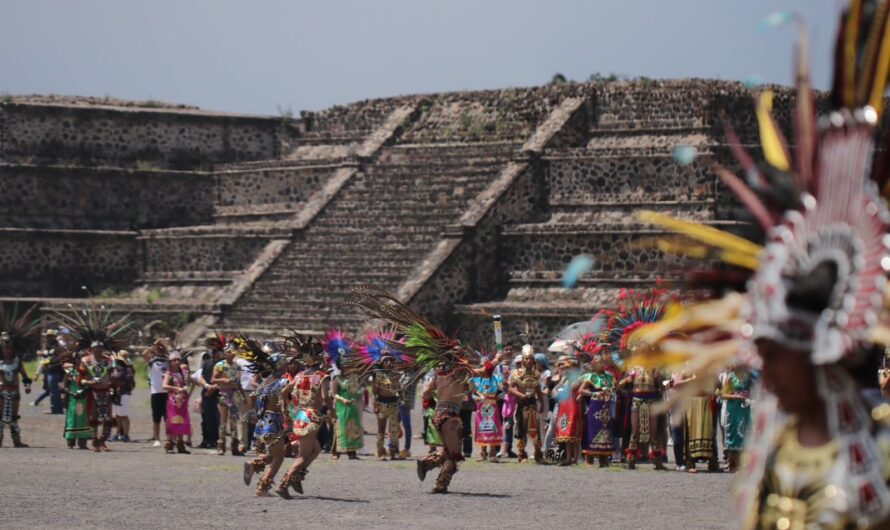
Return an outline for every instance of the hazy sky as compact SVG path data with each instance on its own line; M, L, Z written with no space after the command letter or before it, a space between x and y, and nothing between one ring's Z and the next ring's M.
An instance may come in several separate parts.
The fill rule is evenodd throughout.
M0 29L0 93L48 93L162 100L196 105L213 110L276 115L279 106L308 111L367 98L414 93L543 85L557 72L581 81L594 72L670 78L693 77L743 79L756 75L768 82L790 84L794 30L789 26L761 32L759 24L770 12L793 10L803 15L811 31L813 68L817 86L826 87L838 4L836 0L439 0L150 0L4 0Z

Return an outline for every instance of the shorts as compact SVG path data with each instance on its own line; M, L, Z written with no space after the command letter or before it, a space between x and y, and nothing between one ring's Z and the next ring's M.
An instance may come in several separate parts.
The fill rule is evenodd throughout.
M167 396L169 395L166 392L162 393L156 393L151 395L151 400L152 418L154 423L160 423L162 417L166 422L166 418Z
M130 394L120 395L120 405L113 405L113 416L124 417L128 417L130 410L130 404L132 396Z

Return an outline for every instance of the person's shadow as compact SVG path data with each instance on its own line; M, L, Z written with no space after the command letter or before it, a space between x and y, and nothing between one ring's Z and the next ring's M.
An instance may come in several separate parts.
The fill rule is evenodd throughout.
M512 498L512 495L503 494L487 493L465 492L460 492L450 491L449 495L461 496L466 497L491 498L497 498L501 499L508 498Z
M311 495L309 496L302 496L294 497L294 500L301 499L310 499L326 501L348 503L370 503L370 501L363 499L335 498L337 497L318 496Z

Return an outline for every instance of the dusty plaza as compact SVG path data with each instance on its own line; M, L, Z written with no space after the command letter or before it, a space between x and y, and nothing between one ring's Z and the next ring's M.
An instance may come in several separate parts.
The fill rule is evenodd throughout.
M144 390L135 395L133 443L110 443L112 451L102 455L67 448L61 436L62 417L42 414L32 407L22 407L29 449L0 448L3 479L0 483L0 511L15 517L2 525L8 529L173 528L196 525L214 528L265 528L268 520L297 520L299 528L539 528L545 520L558 527L634 529L663 528L711 529L734 528L729 490L733 478L727 474L657 472L642 464L636 473L614 467L608 470L509 463L495 464L466 461L457 475L450 495L429 495L428 484L417 481L412 460L401 462L377 462L373 456L373 433L366 435L362 461L333 460L323 454L313 465L303 496L288 501L275 497L257 499L240 478L244 457L216 456L212 450L193 449L193 455L169 455L145 441L150 438L148 396ZM496 511L498 517L461 519L470 513ZM644 498L626 494L641 487L652 492ZM373 416L365 414L365 426L373 426ZM311 520L303 520L301 514L313 513ZM193 425L199 425L200 417L193 414Z

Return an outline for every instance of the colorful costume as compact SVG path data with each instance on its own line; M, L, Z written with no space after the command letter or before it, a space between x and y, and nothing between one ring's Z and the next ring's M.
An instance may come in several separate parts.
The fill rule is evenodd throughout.
M631 434L629 444L626 451L629 467L633 468L635 462L645 456L648 449L658 468L662 465L665 454L665 448L666 426L663 415L657 415L652 413L652 405L660 400L662 394L658 391L653 371L638 366L632 369L626 377L631 378L632 386L630 405L630 414Z
M67 387L67 406L64 436L69 447L73 448L77 442L82 448L86 449L86 440L93 438L93 432L89 425L89 420L87 412L87 403L86 390L79 383L79 374L74 365L65 367L65 379Z
M475 443L480 446L482 460L486 458L490 452L492 457L496 456L503 441L503 423L498 405L498 399L503 381L499 375L492 373L486 376L480 376L470 379L477 394L475 403L476 407L475 428Z
M98 385L105 385L105 388L88 388L87 395L87 409L90 425L94 432L93 446L98 449L106 448L106 442L110 435L113 420L110 381L112 358L104 353L97 355L90 354L83 357L80 366L80 380L82 387L85 380Z
M281 411L281 406L292 384L288 378L284 377L283 368L287 360L285 356L261 345L256 341L240 336L233 338L233 348L238 358L247 362L244 369L251 373L260 374L262 379L254 395L255 399L254 404L257 420L254 431L258 444L258 457L244 464L243 480L249 486L254 473L262 472L256 491L256 496L266 496L273 485L275 475L285 459L285 441L287 434L284 424L284 416Z
M127 316L114 320L110 311L92 304L88 309L67 314L57 313L53 317L59 328L65 327L69 329L79 351L88 352L76 366L77 376L76 387L86 391L86 410L90 426L93 430L93 445L95 451L109 451L106 442L110 434L113 418L111 393L112 389L111 372L114 360L109 352L121 349L120 339L133 325Z
M698 378L703 389L714 388L713 375L729 363L762 370L763 384L753 394L752 421L735 488L741 524L746 528L851 528L886 527L890 513L890 492L887 488L890 404L869 402L848 368L869 360L877 366L884 346L890 345L890 298L886 278L890 265L887 150L875 157L876 128L881 124L890 58L890 2L868 0L851 2L841 20L836 49L835 74L828 115L818 119L809 80L807 37L802 31L799 45L793 155L771 113L771 91L761 93L756 110L766 164L755 164L730 129L730 140L745 172L743 179L718 166L717 173L742 201L761 230L751 240L708 226L651 213L641 214L641 219L684 234L687 243L660 245L666 250L717 258L738 268L695 276L728 293L720 299L683 308L660 324L641 333L639 338L653 346L644 353L648 361L700 367ZM746 282L745 293L733 292Z
M726 422L724 447L725 451L741 451L743 448L751 417L750 397L751 379L749 375L740 375L735 371L729 371L720 394L725 398L726 410ZM728 396L733 396L733 399L728 399Z
M2 446L4 431L8 425L13 442L14 447L29 447L21 441L20 429L18 424L21 395L19 386L20 382L24 384L26 393L30 392L31 380L25 371L22 359L18 352L23 351L26 345L25 340L39 332L38 324L40 320L31 318L36 306L33 306L21 315L18 314L18 308L16 304L11 312L4 311L0 304L0 446Z
M337 452L354 452L363 448L364 444L363 435L361 403L362 397L362 390L358 378L347 374L338 378L338 390L335 396L336 424L335 448ZM351 403L346 403L347 399Z
M586 419L582 441L582 452L587 456L609 459L613 451L612 412L615 400L615 379L609 372L587 374L584 379L584 384L590 387L591 394L587 409Z
M540 392L540 374L534 366L530 368L522 366L510 372L510 384L518 389L525 397L517 399L516 407L514 415L515 435L514 437L517 442L518 458L520 462L528 459L527 446L529 439L533 442L536 462L541 462L543 458L540 430L539 402L536 396L536 392Z
M321 418L319 412L324 406L331 411L329 387L330 377L322 368L324 364L324 350L320 340L292 331L285 343L285 351L294 354L305 369L293 378L292 396L296 407L292 422L291 438L299 448L299 453L293 464L283 476L276 490L277 494L284 498L290 498L290 487L302 495L303 491L302 483L308 472L308 468L322 450L318 438L319 425Z
M236 363L223 359L216 363L213 370L213 377L223 378L235 383L233 387L219 389L218 409L220 418L218 439L217 444L218 454L225 454L227 438L231 437L231 448L233 456L239 455L239 442L238 438L240 409L239 405L242 400L240 385L240 372Z
M4 429L8 426L15 446L23 446L20 435L20 430L18 424L18 407L20 403L20 392L18 382L18 377L22 367L21 357L15 355L11 361L0 360L0 373L2 373L2 380L0 380L0 400L2 400L2 407L0 407L0 445L2 445ZM30 386L30 380L25 378L25 384Z
M313 405L318 399L323 385L328 383L329 375L321 370L310 374L299 373L294 379L293 399L295 406L292 419L292 429L291 440L295 442L309 434L318 432L321 419L320 413Z
M558 443L567 443L576 444L581 440L582 434L582 428L581 405L578 398L579 394L577 389L565 389L565 396L561 395L556 411L556 429L555 438ZM568 386L572 383L566 383Z
M168 436L191 436L191 429L188 394L184 394L179 392L168 392L166 432ZM179 373L171 371L167 375L169 379L169 385L179 388L187 388L189 384L189 375L181 370Z
M438 399L433 424L440 433L443 443L441 451L417 461L417 477L422 481L431 469L442 467L432 493L446 493L454 474L458 471L458 463L463 460L461 445L463 436L460 415L460 403L466 398L466 388L469 372L468 363L460 344L456 339L449 337L422 316L418 314L390 294L370 287L353 289L354 303L370 317L388 322L404 338L400 341L385 340L386 347L400 351L401 365L410 367L407 371L411 373L408 383L435 369L436 374L424 391L423 399L428 402L435 393Z
M704 396L687 397L686 410L684 421L684 438L686 446L686 465L689 470L693 470L697 461L703 461L708 462L709 470L717 471L717 459L715 443L716 435L715 431L714 400L711 396Z

